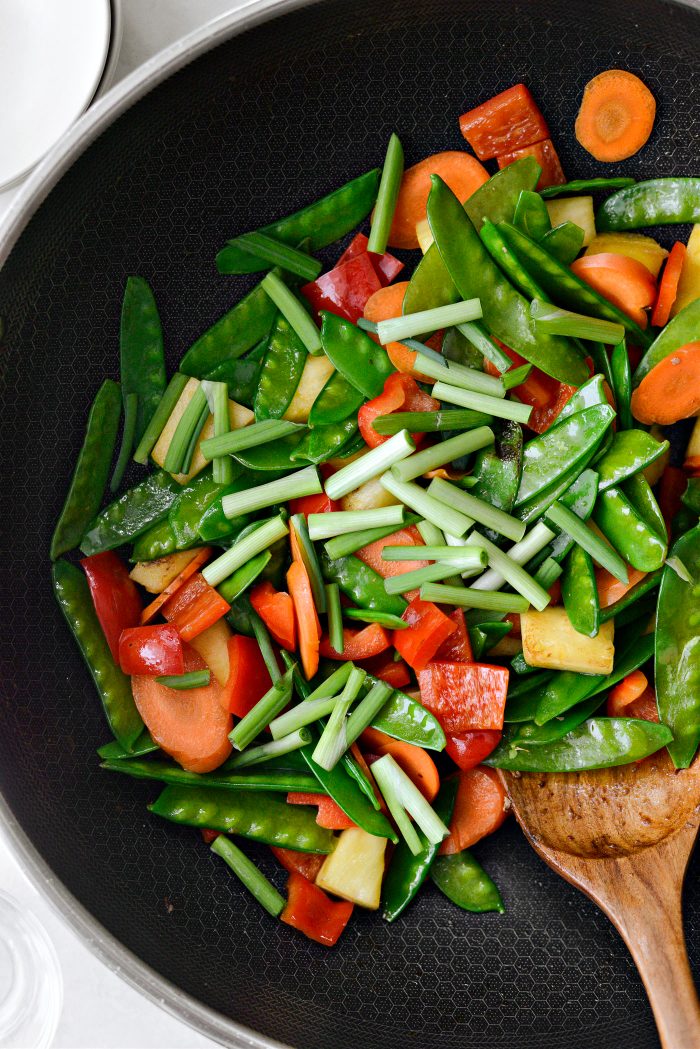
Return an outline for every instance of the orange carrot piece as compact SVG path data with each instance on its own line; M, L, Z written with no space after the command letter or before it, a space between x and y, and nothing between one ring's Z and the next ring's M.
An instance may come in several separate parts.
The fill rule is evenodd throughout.
M632 395L631 402L632 415L642 423L668 425L698 414L700 410L700 340L683 346L658 363L644 378Z
M626 70L611 69L597 75L586 85L575 125L575 134L580 145L599 161L612 162L623 160L635 154L645 145L652 131L656 112L655 98L641 79Z
M357 825L348 817L334 800L324 794L301 792L288 792L287 797L287 803L293 805L315 805L318 809L316 821L319 826L332 830L342 830L351 828Z
M437 173L463 203L489 178L488 172L476 158L463 151L448 151L431 155L404 171L388 241L391 247L410 249L419 248L419 243L416 233L416 224L426 218L427 202L431 186L430 176Z
M312 881L314 881L324 861L325 857L321 855L300 852L280 847L270 846L270 850L281 865L289 872L295 871Z
M662 327L666 325L669 319L671 311L676 299L680 277L687 251L686 245L681 242L676 242L673 247L666 261L659 287L657 299L651 317L651 325L657 327Z
M503 822L508 812L509 804L506 792L495 769L482 766L459 772L459 783L450 826L450 836L444 840L439 850L441 855L451 855L470 847L487 835L493 833Z
M637 260L611 252L583 256L571 264L571 271L624 312L643 329L647 327L648 319L644 309L652 305L656 298L656 282L647 267Z
M608 696L606 712L608 716L615 717L623 716L626 707L641 696L647 687L648 680L645 674L640 670L635 670L622 679L610 692Z
M404 296L409 282L404 281L379 289L369 298L364 308L364 318L374 323L401 316ZM416 378L433 383L433 379L412 372L418 354L399 342L391 342L385 346L388 356L398 371L414 374ZM376 336L371 336L377 341Z
M294 608L290 595L283 591L277 591L269 581L265 581L255 586L250 592L250 601L253 607L263 621L275 641L282 647L289 651L294 651L296 647L296 636Z
M420 548L424 543L415 525L398 530L387 537L359 549L355 555L383 578L389 578L427 566L429 562L418 557L414 560L406 561L389 561L383 559L382 552L385 546L415 546L417 556L420 552Z
M646 573L627 565L628 580L627 584L622 583L604 568L597 567L595 572L600 608L607 608L614 604L627 594L631 589L645 577Z
M368 751L380 757L390 754L430 803L435 798L440 786L439 773L430 755L420 747L397 740L376 729L368 728L362 733L361 742Z
M176 591L208 560L212 553L212 548L205 546L179 574L141 613L141 624L149 623L157 615L161 608Z
M309 578L305 567L301 561L294 560L287 573L288 590L294 606L300 655L305 676L309 680L317 673L319 662L319 643L321 635L321 628L314 602Z

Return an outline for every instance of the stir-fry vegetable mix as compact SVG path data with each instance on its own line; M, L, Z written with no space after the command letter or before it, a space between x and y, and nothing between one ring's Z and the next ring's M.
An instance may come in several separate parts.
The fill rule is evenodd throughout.
M326 946L336 943L356 904L396 921L427 879L467 911L503 910L500 894L469 849L503 822L509 805L497 769L566 772L635 763L666 746L678 768L691 764L700 740L700 421L694 425L684 462L670 464L664 426L700 412L700 225L669 254L640 227L700 219L700 179L595 179L566 183L544 117L522 84L461 117L462 132L480 159L458 150L426 158L405 171L402 143L392 135L383 165L291 216L230 241L216 256L221 274L265 273L258 284L196 341L167 382L160 321L151 289L141 277L127 280L121 331L121 388L108 379L98 392L51 548L55 594L96 684L114 740L99 750L103 768L165 785L149 811L197 829L268 912ZM285 898L229 836L265 842L289 874ZM128 460L153 468L103 509L123 401L125 422L111 489L118 489ZM358 231L327 273L314 252L346 237L371 214L368 236ZM579 133L593 136L591 106L605 105L605 83L587 94ZM387 250L419 248L423 257L410 269ZM80 546L80 564L60 557ZM480 161L493 159L500 169L491 176ZM595 212L592 194L607 194Z

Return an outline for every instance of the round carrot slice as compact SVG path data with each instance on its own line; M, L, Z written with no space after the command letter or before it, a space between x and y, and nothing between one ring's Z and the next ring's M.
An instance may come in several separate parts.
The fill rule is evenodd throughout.
M700 340L688 344L675 351L657 364L645 377L632 395L631 407L634 417L644 424L668 425L700 413Z
M426 218L428 198L431 186L431 175L438 174L456 195L461 202L465 202L489 177L488 172L476 158L463 151L446 151L429 156L404 172L389 235L389 245L396 248L410 249L420 247L415 225Z
M586 84L575 126L575 135L580 145L599 161L612 162L623 160L637 153L646 143L651 133L656 113L656 103L654 97L641 79L628 71L613 69L599 74Z
M505 789L495 769L482 766L459 772L459 783L450 826L450 836L444 840L440 848L440 855L449 855L470 847L487 835L494 832L503 823L508 811L508 801Z
M366 751L381 757L389 753L430 803L435 798L440 786L439 773L430 755L421 747L395 739L376 729L368 728L362 733L361 741Z
M643 328L647 328L648 318L643 309L653 304L656 298L656 281L647 268L638 260L612 252L602 253L584 256L572 263L571 269L574 273L635 321Z
M364 318L375 323L395 317L401 316L404 296L410 282L405 281L379 289L373 294L365 305ZM420 380L434 382L426 376L419 375L413 371L417 353L400 342L390 342L385 347L388 355L395 368L401 372L413 374ZM371 337L378 341L376 335Z

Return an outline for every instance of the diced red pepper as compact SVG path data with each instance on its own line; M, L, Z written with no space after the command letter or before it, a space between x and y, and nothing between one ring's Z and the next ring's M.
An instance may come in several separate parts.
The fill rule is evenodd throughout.
M373 421L380 416L390 414L396 411L436 411L439 407L439 402L421 390L416 381L410 376L402 372L395 372L387 377L381 394L364 404L358 411L358 422L361 434L368 446L374 448L390 439L388 436L377 433L372 426ZM412 434L417 446L421 444L426 434Z
M458 788L450 824L450 836L443 841L439 850L440 855L454 854L470 847L487 835L493 833L503 823L510 808L510 804L505 787L496 770L482 766L470 770L460 771Z
M184 673L184 656L182 639L177 629L173 625L162 624L158 625L131 627L122 631L119 641L119 664L125 674L154 676L165 675L178 675Z
M288 651L294 651L296 647L296 634L294 608L290 595L286 592L276 590L269 581L264 581L253 588L250 592L250 602L265 624L276 642Z
M375 677L386 682L393 688L400 689L410 683L411 677L407 667L403 660L394 660L391 654L387 652L362 662L362 667Z
M527 426L537 433L542 433L552 425L568 401L576 391L576 387L561 383L534 367L523 384L514 387L512 393L523 403L533 407ZM525 363L525 359L515 352L501 343L501 347L513 362L509 372ZM485 366L488 373L497 376L502 374L491 362L486 361Z
M235 635L228 640L229 676L225 689L228 696L228 710L242 719L272 687L272 681L256 639L241 635Z
M345 928L353 910L353 904L348 901L333 902L320 888L297 872L290 872L287 887L288 898L287 903L280 915L282 921L297 929L309 938L325 946L334 946Z
M456 625L455 631L448 636L438 649L433 657L434 661L453 662L464 662L469 663L473 662L473 654L463 610L459 608L450 613L449 617Z
M287 803L295 805L314 805L318 807L316 821L319 826L332 830L343 830L357 826L343 811L335 801L327 795L315 793L297 792L289 792L287 796Z
M383 286L389 285L401 272L405 265L388 252L381 255L374 253L367 253ZM336 263L336 267L353 258L367 251L368 239L364 233L358 233Z
M408 628L394 631L393 639L394 647L414 670L420 671L428 664L445 640L458 629L457 623L438 608L435 604L416 597L409 603L401 618L409 624Z
M477 730L457 735L447 735L445 750L459 768L465 771L477 766L495 749L502 737L502 732L495 730Z
M509 670L500 666L476 663L433 662L419 673L419 681L422 704L437 717L445 731L450 734L461 734L475 730L502 730L509 675Z
M385 629L378 624L374 623L359 630L345 627L343 631L344 645L343 652L339 653L331 647L329 636L323 636L320 643L320 654L325 658L341 661L352 661L368 659L385 651L391 646L390 638Z
M325 859L324 855L305 853L294 850L270 846L271 851L282 866L289 872L297 872L311 881L315 880Z
M210 844L219 836L220 832L216 830L205 828L201 828L201 835L203 840L206 844Z
M575 393L577 388L567 384L560 383L555 399L548 405L533 409L527 424L529 428L538 434L543 433L555 423L564 407Z
M127 568L113 551L108 551L82 559L80 563L85 572L96 613L114 660L119 661L119 640L123 629L139 625L142 607L142 603L136 585L129 577Z
M309 514L333 512L340 510L340 502L329 498L325 493L322 493L313 495L297 498L290 501L290 515L303 514L308 519Z
M562 168L559 157L551 139L547 138L542 141L509 152L498 156L499 170L526 156L533 156L541 168L541 174L536 188L541 189L549 186L565 184L567 180Z
M492 159L549 138L549 129L542 114L527 87L520 82L462 115L459 122L461 132L480 160Z
M317 315L323 310L347 319L354 323L363 315L365 305L370 297L383 286L368 254L365 252L352 258L319 277L316 281L303 285L301 291Z
M680 510L682 505L681 498L685 491L687 484L687 477L684 471L678 467L667 465L660 479L658 502L666 524L667 535L671 536L671 523L673 519Z
M187 580L163 606L161 610L163 617L177 629L184 640L188 641L197 636L224 616L230 610L230 606L218 592L206 582L201 573L196 573Z

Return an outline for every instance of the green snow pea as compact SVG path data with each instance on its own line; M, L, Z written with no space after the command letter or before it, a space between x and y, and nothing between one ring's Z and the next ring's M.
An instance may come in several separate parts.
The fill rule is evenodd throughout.
M66 498L51 541L50 554L52 560L73 549L80 543L100 507L106 486L117 436L121 410L120 386L110 380L105 380L95 398L90 411L85 435Z
M508 743L512 750L524 744L530 746L547 744L563 737L576 728L594 714L600 708L604 701L604 696L597 695L581 702L561 716L552 719L540 726L533 721L526 721L504 731L502 742Z
M464 323L459 326L459 333L468 339L469 343L483 356L478 366L483 369L483 358L487 359L498 368L501 373L512 367L512 362L500 345L495 342L482 324L478 321Z
M626 430L631 429L634 425L630 407L631 393L631 374L629 358L625 341L624 340L613 348L610 359L611 384L618 412L619 428Z
M528 524L538 519L549 507L556 500L562 500L571 487L590 460L592 453L589 459L575 465L558 478L555 482L532 499L513 509L513 515Z
M337 583L341 591L359 607L401 616L407 606L407 602L398 595L388 595L385 589L383 578L368 565L353 555L331 560L323 547L321 554L321 565L324 578L329 582Z
M697 340L700 329L700 297L685 307L663 328L645 354L634 373L632 382L635 388L654 366L678 349L690 342Z
M598 210L596 217L596 228L599 232L629 230L658 225L685 223L695 223L700 221L700 177L669 177L644 181L620 190L608 197Z
M237 599L252 585L265 569L273 556L268 549L252 558L236 570L217 587L218 592L229 604Z
M694 528L698 522L698 514L685 506L682 506L671 522L671 536L675 539Z
M95 611L87 580L81 569L75 565L60 559L52 567L53 589L61 611L77 643L97 689L109 726L117 741L127 750L138 740L145 727L134 702L129 678L114 661Z
M505 621L487 621L482 623L469 626L469 635L474 658L477 662L505 636L512 630L512 623Z
M563 604L572 625L576 631L590 637L594 637L599 633L600 607L593 562L589 553L578 546L574 545L564 566L561 589Z
M145 729L133 744L130 750L126 750L117 740L113 740L97 749L97 754L105 761L114 761L141 757L160 750L159 746L153 741L149 731Z
M668 449L670 443L666 440L659 442L644 430L630 429L615 432L610 447L595 465L600 477L599 486L601 490L617 485L637 473L644 470Z
M594 363L595 371L601 375L613 390L614 383L610 361L606 347L603 343L591 341L587 341L586 347Z
M422 845L421 851L414 856L402 837L394 852L388 870L382 884L382 916L386 921L391 922L398 918L415 897L427 877L439 851L440 844L430 844L422 831L417 831ZM444 780L432 805L435 812L445 825L449 825L454 805L459 778L455 776Z
M141 483L126 492L103 510L94 518L81 543L81 550L86 556L112 549L131 541L165 518L183 487L165 471L159 470L144 479Z
M562 184L542 188L539 192L543 199L548 199L563 195L575 195L600 190L605 191L625 188L635 184L635 179L628 177L614 177L610 178L595 178L576 180Z
M570 772L618 766L641 760L668 744L672 738L671 730L666 725L630 718L611 718L600 717L589 719L561 739L545 744L528 747L520 746L514 754L507 745L500 744L492 754L484 760L483 764L512 771L552 772Z
M201 537L199 531L200 524L205 513L211 505L220 500L225 491L232 486L224 486L214 481L211 467L207 467L183 488L168 512L168 520L174 535L178 551L199 543ZM236 521L230 521L227 536L236 531Z
M155 560L175 552L177 544L173 530L167 518L160 521L138 536L134 542L130 560L134 562Z
M604 623L611 619L616 619L620 614L634 607L638 601L651 593L660 583L663 569L660 568L648 574L642 579L620 599L612 605L601 609L600 622Z
M533 240L540 241L551 229L551 222L547 208L540 193L530 190L522 190L518 199L513 220L514 225Z
M127 278L121 314L120 343L120 366L122 395L125 405L127 396L135 393L138 398L137 418L134 443L138 444L160 401L166 387L166 375L161 322L152 291L146 280L136 276Z
M315 820L315 810L308 806L291 806L271 793L260 791L227 791L210 787L172 786L165 788L154 803L148 806L151 813L180 824L217 830L223 833L232 833L267 844L307 852L326 854L332 851L334 844L333 833L318 826Z
M309 414L308 423L310 427L321 427L342 422L357 411L365 399L363 394L336 370L330 376L317 398L313 403Z
M402 314L409 314L458 302L461 297L435 243L433 243L419 262L411 278L403 299Z
M228 771L226 764L211 773L199 774L184 769L175 763L164 760L139 760L134 757L123 760L103 760L101 768L115 772L120 772L137 779L157 780L163 783L192 787L202 787L220 790L243 791L304 792L325 793L311 774L291 769L284 770L261 765L242 772Z
M286 437L254 447L249 448L236 452L232 457L246 469L250 471L285 473L298 468L298 464L291 459L291 455L296 449L307 434L303 428Z
M322 324L321 337L324 352L342 376L367 398L374 398L382 392L385 380L395 369L390 360L385 349L373 341L368 334L348 321L325 311L321 311Z
M319 200L292 214L256 230L284 244L294 246L305 238L309 238L309 250L314 252L340 239L366 218L375 203L381 174L381 169L374 169L345 184ZM266 268L265 262L239 247L234 237L217 255L216 261L219 274L242 274L255 272Z
M594 375L580 387L572 396L561 411L557 419L557 423L579 412L596 405L608 405L603 384L603 379L601 375Z
M585 469L558 500L585 522L589 519L594 509L598 491L598 474L590 469ZM575 542L564 532L560 532L551 542L546 549L546 556L537 560L538 565L549 556L560 564Z
M623 482L621 487L624 494L637 512L651 529L662 539L667 547L667 532L664 518L655 496L646 478L642 472L637 472Z
M444 749L446 741L444 732L434 715L417 701L396 688L372 723L372 727L377 729L394 738L431 750L440 751ZM367 691L379 681L368 673L366 681Z
M452 902L462 909L474 913L494 912L505 913L505 908L498 888L490 877L467 849L459 853L440 857L434 863L430 873L431 879L438 889Z
M243 357L224 361L206 375L207 380L227 382L229 398L252 409L263 359L267 350L268 338L262 338L255 347Z
M661 566L665 560L667 547L666 541L652 528L633 503L626 492L617 487L611 487L599 494L592 518L614 548L632 567L645 572L653 571Z
M541 246L552 256L565 266L569 266L577 257L583 245L585 234L582 228L569 220L558 225L545 234L540 241Z
M234 464L234 471L240 471L241 475L236 477L230 485L220 489L218 496L208 506L201 515L197 528L199 538L205 542L215 542L225 539L250 523L250 515L243 514L231 519L224 515L222 503L222 496L247 490L263 483L278 479L280 474L272 472L258 474L251 472L243 472L239 464Z
M533 364L561 381L579 385L587 379L588 373L583 359L570 341L559 337L536 335L527 300L516 291L502 275L483 245L472 223L452 192L438 176L431 176L432 187L428 201L427 215L438 248L462 299L480 298L485 324L494 335Z
M659 592L656 635L655 668L656 691L660 717L670 727L674 741L667 746L675 767L684 768L691 764L700 740L700 563L700 525L674 543L672 554L681 560L692 580L685 583L669 565L664 568Z
M278 313L270 338L259 376L257 389L254 399L254 409L256 420L282 417L292 401L300 380L308 354L305 346L288 321L282 314Z
M472 471L472 477L476 478L476 483L470 490L471 494L508 513L512 510L520 481L523 459L523 435L521 426L517 422L493 420L492 426L495 436L494 445L482 450L476 455ZM500 542L502 538L486 528L485 533L493 542Z
M609 302L573 273L571 269L549 255L543 247L531 240L509 223L500 223L498 227L510 249L519 259L522 265L545 291L547 300L561 307L622 324L639 346L648 347L650 340L649 336L623 312Z
M296 464L302 461L317 464L324 462L342 452L343 448L355 439L358 429L357 418L353 415L344 421L324 426L320 426L308 431L300 442L290 455L290 459Z
M555 672L545 672L537 671L530 675L524 675L520 681L515 682L515 686L518 690L516 694L511 696L512 685L509 685L509 691L504 714L504 721L507 725L533 721L544 688L555 676Z
M537 299L542 300L547 298L542 289L521 264L518 258L510 249L497 226L485 219L479 233L481 240L495 263L517 290L529 300Z
M692 511L696 515L700 515L700 478L696 477L690 477L688 481L686 489L684 493L681 497L681 501L685 507Z
M446 359L478 371L483 371L484 365L484 355L458 327L448 328L444 335L441 352Z

